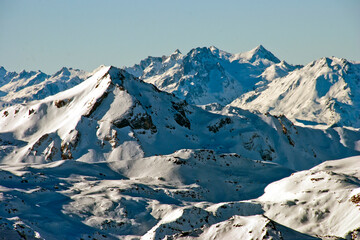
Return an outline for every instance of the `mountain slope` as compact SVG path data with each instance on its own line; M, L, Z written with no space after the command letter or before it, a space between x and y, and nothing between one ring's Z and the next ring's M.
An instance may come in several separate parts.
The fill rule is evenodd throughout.
M91 163L65 160L44 164L0 165L1 191L0 200L0 236L26 236L30 239L86 238L107 239L129 239L133 238L150 239L224 239L228 238L237 239L267 238L278 239L317 239L316 236L326 239L344 238L356 240L359 236L359 193L360 179L358 168L359 157L326 162L312 169L289 175L292 171L272 163L249 160L234 154L218 155L211 151L195 150L181 150L170 155L156 156L132 160ZM250 199L261 195L268 182L264 194L256 199ZM287 176L278 182L270 183Z
M258 199L263 203L266 216L286 226L290 226L297 230L308 234L317 235L322 237L331 236L343 237L347 239L359 239L360 235L360 170L359 157L352 157L352 158L330 161L324 163L309 170L295 173L290 176L279 181L271 184L265 189L265 194ZM278 193L281 188L281 194Z
M226 112L219 114L207 112L198 107L189 105L184 101L178 99L170 94L158 90L153 86L133 77L125 71L112 67L103 67L90 78L73 88L42 100L22 105L14 105L3 110L0 118L1 162L5 163L28 162L43 162L64 159L81 159L88 162L121 159L131 159L158 154L169 154L180 149L212 149L219 153L237 153L252 159L273 161L293 169L306 169L328 159L357 155L356 134L352 135L353 139L345 137L353 131L338 132L334 129L320 130L296 127L284 117L258 115L236 108L227 108ZM342 142L340 137L349 142Z
M173 93L178 97L192 104L207 104L216 102L223 105L229 103L240 95L256 88L273 79L274 77L283 76L297 67L281 62L270 52L260 45L256 48L248 52L239 54L231 54L213 47L207 48L198 48L192 49L188 54L183 55L177 50L169 56L157 57L149 57L133 67L126 67L125 70L147 82L155 85L161 90ZM275 67L273 65L280 65Z
M273 235L277 232L271 229L274 223L264 217L256 216L248 220L246 216L262 213L261 206L256 203L247 202L225 203L213 203L215 202L256 197L262 194L265 186L269 183L289 175L292 171L275 164L250 160L234 154L226 155L216 155L212 151L192 150L182 150L173 154L164 156L156 156L134 160L94 163L86 163L79 161L60 161L46 164L20 165L16 166L2 165L0 173L1 182L0 221L8 223L0 226L0 235L8 232L48 239L88 238L107 239L121 239L132 236L140 237L145 234L144 239L158 239L162 236L183 233L187 231L225 221L235 214L237 221L246 222L261 220L260 225ZM176 224L178 229L172 228Z
M344 59L333 58L322 58L307 65L303 68L292 72L284 77L275 79L263 88L245 94L233 102L229 105L240 107L246 109L256 110L273 114L284 114L291 120L298 123L308 125L322 124L328 126L336 124L341 126L360 127L360 100L359 96L360 90L360 64L350 62Z

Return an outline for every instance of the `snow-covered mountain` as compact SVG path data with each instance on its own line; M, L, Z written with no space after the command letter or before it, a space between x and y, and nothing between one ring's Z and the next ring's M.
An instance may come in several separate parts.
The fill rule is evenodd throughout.
M295 69L300 67L290 65L283 61L283 63L270 52L261 45L248 52L237 54L231 54L224 51L220 50L213 46L208 48L205 47L192 49L188 54L182 55L178 49L171 56L155 57L149 57L132 67L126 67L125 70L148 83L152 83L161 90L169 92L186 101L193 104L201 104L218 103L224 105L229 103L242 94L257 88L279 76L284 76Z
M19 73L6 71L4 67L0 67L0 107L8 106L16 103L20 103L42 99L46 97L68 89L76 85L91 76L91 74L81 70L64 67L52 76L39 71L36 72L32 71L29 72L23 71Z
M355 144L360 138L350 130L329 129L323 130L296 127L283 116L259 115L233 107L226 108L223 113L212 113L195 106L190 105L170 94L160 91L152 85L135 78L125 71L112 67L103 67L90 78L71 89L38 101L22 104L16 104L2 110L0 121L0 138L2 142L0 155L2 163L35 162L44 162L65 159L80 159L88 162L119 159L132 159L159 154L168 154L181 149L212 149L219 153L236 153L255 160L270 160L296 170L307 169L325 160L356 155L359 150Z
M230 105L246 109L256 110L273 114L284 114L291 120L300 124L311 125L322 124L328 126L335 125L348 126L358 128L360 127L360 64L335 57L329 58L322 58L309 64L302 68L275 79L262 88L246 93L239 98L233 101Z
M268 112L274 115L284 115L297 124L303 126L311 126L316 125L326 127L338 125L359 128L360 124L359 88L360 76L360 64L335 57L319 59L310 63L304 67L298 65L294 66L278 59L261 45L248 52L237 54L231 54L213 47L192 49L187 55L182 55L178 50L169 56L157 57L149 57L138 64L124 69L145 81L153 84L161 90L172 93L182 99L186 99L189 103L202 105L207 104L215 104L235 106L241 108L264 113Z

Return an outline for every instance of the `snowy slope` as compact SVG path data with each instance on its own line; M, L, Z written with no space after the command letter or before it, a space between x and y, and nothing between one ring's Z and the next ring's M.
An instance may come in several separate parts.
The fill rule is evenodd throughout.
M0 199L0 236L26 236L30 239L78 239L82 238L111 239L169 239L254 239L317 239L316 236L326 239L334 239L347 236L351 239L358 239L360 223L359 214L359 157L326 162L312 169L290 175L292 171L272 163L249 160L234 154L218 155L211 151L197 150L182 150L170 155L156 156L131 160L93 163L64 160L45 164L19 165L0 165L1 190ZM256 199L250 200L262 194L265 187L265 194ZM278 182L270 183L287 176Z
M261 45L248 52L237 54L231 54L213 47L205 48L207 47L192 49L188 54L183 55L177 50L169 56L157 57L150 57L131 67L124 68L125 70L147 82L155 85L161 90L173 93L179 98L184 99L193 104L207 104L216 102L223 105L229 103L242 94L259 87L277 77L286 75L298 67L293 66L281 61Z
M177 209L168 214L153 228L142 239L163 239L166 235L171 236L175 239L284 239L314 239L318 237L322 239L360 239L360 193L359 156L346 159L326 162L309 170L295 173L288 177L273 183L266 187L264 195L255 200L222 203L216 204L198 204L191 208L186 208L181 211ZM214 214L217 217L226 217L225 221L212 223ZM195 227L188 227L189 223Z
M29 72L23 71L19 74L14 72L8 72L2 67L0 67L0 107L8 106L16 103L20 103L42 99L46 97L68 89L78 84L87 78L91 76L91 74L81 70L64 67L58 72L51 76L41 72L41 71L34 72L34 71Z
M44 162L65 159L81 159L87 162L120 159L131 159L158 154L169 154L180 149L212 149L219 153L236 153L255 160L269 160L293 169L307 169L326 160L359 154L358 144L359 136L351 130L341 132L334 129L321 130L296 127L283 116L259 115L231 107L218 114L205 111L198 107L189 105L170 94L158 90L152 85L146 83L115 67L103 67L88 79L73 88L42 100L20 105L14 105L3 110L0 117L1 162L6 163L29 162Z
M216 203L224 201L253 198L261 195L266 184L289 175L292 171L274 164L249 160L233 154L227 155L216 155L212 151L190 150L182 150L170 155L114 162L86 163L79 161L61 161L45 164L19 165L15 166L0 165L1 190L0 213L2 222L8 223L0 225L0 237L5 233L19 234L48 239L75 239L93 237L97 239L113 239L144 235L144 239L158 239L168 235L174 235L196 230L200 233L205 226L211 228L203 234L210 234L212 225L219 223L225 225L234 223L247 225L246 229L254 229L256 235L264 235L267 231L271 235L280 235L282 230L274 228L277 224L261 215L262 211L260 204L246 201L227 203ZM252 236L242 229L244 235ZM257 215L248 218L249 215ZM264 228L266 232L260 232ZM223 231L228 228L224 226Z
M310 125L322 124L328 126L335 125L348 126L358 128L360 127L360 100L359 96L360 90L360 64L333 57L331 58L322 58L307 65L303 68L293 71L289 74L284 76L279 75L280 78L277 78L265 86L264 88L249 92L232 102L230 105L240 107L246 109L256 110L273 114L284 114L291 120L299 124Z
M258 199L263 203L266 216L280 223L305 233L324 237L326 236L349 237L353 234L353 239L360 239L360 156L350 158L326 162L309 170L295 173L291 176L269 185L265 190L265 194ZM281 194L278 193L281 188Z

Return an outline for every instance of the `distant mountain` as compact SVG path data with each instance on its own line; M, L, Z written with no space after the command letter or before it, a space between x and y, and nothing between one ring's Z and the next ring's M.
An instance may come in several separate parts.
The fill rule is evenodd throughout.
M16 92L21 90L22 89L32 85L37 84L43 81L50 76L40 71L32 71L28 72L24 70L19 73L13 72L7 72L4 67L0 67L0 82L1 90L4 92L12 92L10 91Z
M264 113L268 112L272 114L284 114L291 120L298 123L308 125L313 125L322 124L326 126L332 126L336 125L360 128L360 64L333 57L331 58L322 58L309 64L302 68L274 79L262 88L246 93L234 101L229 105L251 110L257 110Z
M148 83L152 83L161 90L169 92L182 99L192 104L201 104L218 103L224 105L229 103L240 95L259 87L279 76L284 76L300 66L293 66L279 60L270 52L260 45L256 48L248 52L237 54L231 54L213 47L196 48L191 50L188 54L182 55L178 49L171 56L155 57L150 57L131 67L124 68L125 70Z
M35 72L33 71L28 72L24 71L20 73L12 72L8 72L2 67L0 67L0 107L8 106L17 103L21 103L34 100L38 100L65 90L77 85L85 79L91 76L91 74L84 71L65 67L53 75L48 75L40 71Z

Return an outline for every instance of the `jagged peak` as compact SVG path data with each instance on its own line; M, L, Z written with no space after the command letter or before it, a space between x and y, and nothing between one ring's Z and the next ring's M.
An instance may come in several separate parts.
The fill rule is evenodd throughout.
M41 74L42 72L38 70L39 71L34 72L36 71L29 71L29 72L25 70L23 70L18 74L19 78L21 78L26 77L38 74Z
M214 55L212 51L211 52L211 47L198 47L190 50L188 54L185 56L193 58L198 58L212 56Z
M107 72L110 76L110 77L114 78L119 76L123 70L120 69L114 66L111 65L107 68L109 68Z
M220 50L216 47L212 45L212 46L209 47L209 48L212 52L217 51L218 51Z
M69 68L65 67L62 67L59 71L54 74L53 76L59 76L60 74L69 75L70 73Z
M80 71L82 70L70 67L62 67L62 69L60 70L65 71Z
M122 82L124 79L129 79L136 80L137 78L133 76L133 75L129 73L125 70L114 66L108 66L109 69L108 70L104 75L104 76L109 75L112 82L116 82L120 80L121 82L120 84L122 84Z
M178 55L182 54L180 50L178 49L177 49L170 55Z
M276 66L287 69L289 71L293 71L297 69L300 69L304 67L303 65L293 65L288 63L284 60L283 60L279 63L274 65Z
M256 55L269 53L273 54L262 46L264 45L258 45L258 46L254 48L247 52L245 53L249 53L247 54L254 56L252 55Z
M260 51L269 51L267 50L262 46L264 45L259 44L261 45L259 45L255 48L252 50L257 52Z
M166 57L164 57L163 61L168 61L170 59L176 59L174 60L181 58L183 56L180 50L178 49L176 49L170 56Z
M2 66L0 66L0 77L3 78L7 73L6 69Z
M313 61L306 65L306 67L311 68L315 67L318 68L325 67L332 68L335 66L339 66L342 68L350 64L351 63L347 60L343 58L338 58L333 56L331 57L322 57L318 59Z
M256 62L259 60L266 60L277 64L281 62L280 60L269 51L262 46L264 45L260 45L255 48L249 51L241 53L235 54L232 57L232 61L238 61L236 60L245 61L243 60L248 61L252 63Z
M57 74L63 73L70 74L72 72L86 72L77 68L67 67L62 67L59 71L54 74L54 76L59 75ZM103 65L99 66L101 67L96 68L93 72L95 72L105 66Z
M264 47L262 46L264 45L260 45L255 48L249 51L248 53L249 57L248 55L250 61L254 61L259 58L263 58L271 61L276 63L280 63L280 60Z

